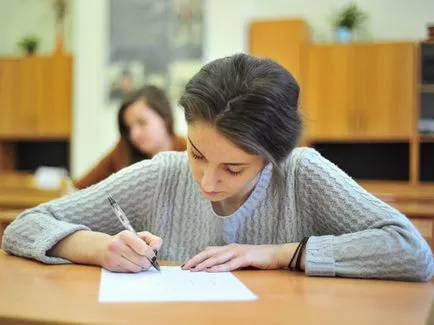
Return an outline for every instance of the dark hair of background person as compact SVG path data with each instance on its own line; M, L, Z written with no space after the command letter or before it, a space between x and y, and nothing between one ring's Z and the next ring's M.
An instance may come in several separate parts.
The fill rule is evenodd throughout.
M146 85L138 89L132 91L124 97L118 112L118 126L120 134L125 140L128 145L129 157L131 164L142 160L152 158L140 151L133 145L129 139L129 130L124 120L124 114L128 107L140 100L144 101L145 104L163 118L166 124L167 129L170 136L174 136L173 123L173 114L170 103L164 90L158 87L151 85Z

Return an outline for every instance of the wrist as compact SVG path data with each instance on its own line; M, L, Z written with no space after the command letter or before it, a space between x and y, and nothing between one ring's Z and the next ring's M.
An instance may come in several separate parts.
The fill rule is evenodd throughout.
M74 263L98 265L102 265L104 258L104 253L112 236L102 233L84 230L80 230L66 237L55 245L48 253L50 255L64 258Z
M90 251L89 258L89 263L87 264L92 264L100 266L103 266L105 261L106 255L108 248L108 246L112 238L113 237L109 235L104 233L95 232L95 237L91 239L92 243L88 243L89 245L90 246L95 245L93 249Z
M286 243L288 244L277 245L276 253L275 257L277 262L278 268L285 268L289 266L290 265L288 265L291 259L296 253L297 248L299 245L299 243ZM303 271L305 268L305 249L307 248L303 247L305 248L297 253L302 255L300 255L300 267ZM297 256L299 255L295 256L295 257L291 266L295 267Z
M276 253L275 257L277 262L278 268L286 268L291 258L294 254L296 250L298 244L296 243L289 243L285 244L277 245Z

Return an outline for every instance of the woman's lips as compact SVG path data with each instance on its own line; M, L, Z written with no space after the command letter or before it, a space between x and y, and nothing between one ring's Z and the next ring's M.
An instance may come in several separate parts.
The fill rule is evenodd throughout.
M203 192L204 193L208 196L215 196L221 192L214 191L210 192L209 192L202 190Z

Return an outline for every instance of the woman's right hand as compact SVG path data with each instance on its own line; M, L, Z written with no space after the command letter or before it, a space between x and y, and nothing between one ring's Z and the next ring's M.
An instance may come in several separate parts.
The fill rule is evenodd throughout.
M162 243L162 239L146 231L138 233L138 237L132 232L125 230L111 237L107 242L100 255L100 263L102 267L114 272L132 272L134 273L146 270L153 265L149 261L157 259L157 254L161 247Z

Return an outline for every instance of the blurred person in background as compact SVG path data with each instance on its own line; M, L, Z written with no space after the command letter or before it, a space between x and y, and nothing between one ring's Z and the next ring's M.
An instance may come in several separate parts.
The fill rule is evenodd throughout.
M179 136L174 133L173 126L173 114L170 103L164 90L152 85L146 85L141 88L133 91L125 97L120 107L118 114L118 126L120 134L120 139L114 148L86 174L74 183L76 188L81 189L97 183L123 168L135 163L144 159L150 159L155 155L161 151L184 151L186 148L186 142L185 138Z

